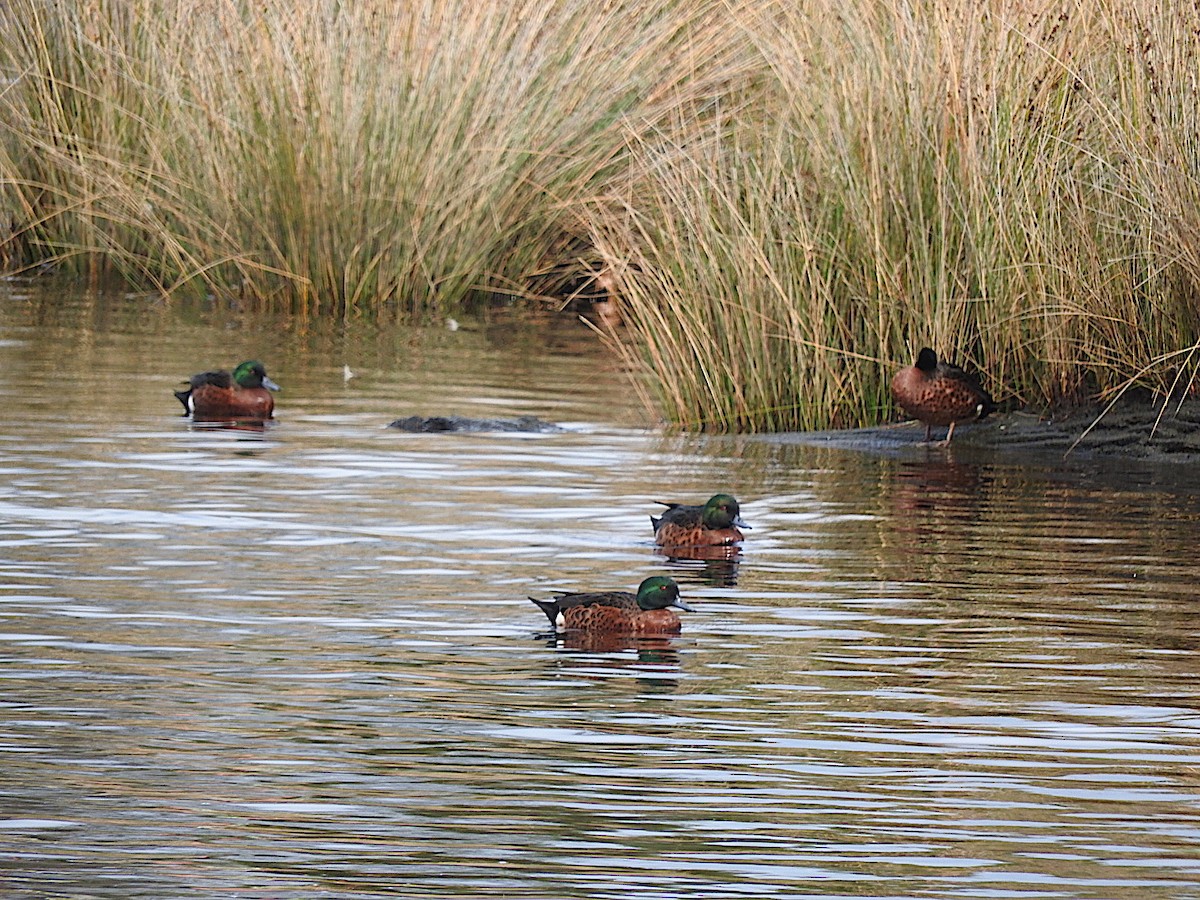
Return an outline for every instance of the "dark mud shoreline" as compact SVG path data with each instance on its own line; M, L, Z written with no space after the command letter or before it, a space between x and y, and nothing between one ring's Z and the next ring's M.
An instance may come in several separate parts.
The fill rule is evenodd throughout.
M957 427L951 449L956 452L986 451L1008 457L1049 458L1157 464L1200 464L1200 401L1173 402L1164 408L1162 402L1132 400L1121 402L1106 412L1103 407L1079 408L1064 412L1040 414L1022 411L994 415L980 423ZM924 443L925 427L915 421L864 429L764 435L763 439L785 443L801 443L901 456L916 449L939 449ZM945 437L945 429L934 429L935 440Z

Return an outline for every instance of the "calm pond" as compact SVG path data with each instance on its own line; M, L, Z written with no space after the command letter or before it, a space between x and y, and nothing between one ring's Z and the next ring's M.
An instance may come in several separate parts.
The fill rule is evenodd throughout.
M1200 502L1195 469L1137 468L1082 459L1029 461L957 447L882 455L740 437L669 436L653 425L618 366L578 324L502 314L424 329L313 322L7 282L0 286L0 887L3 897L476 898L1200 898L1200 602L1196 558ZM633 586L650 574L674 575L691 605L680 638L628 650L589 653L554 644L530 593ZM261 433L192 427L171 393L188 374L259 357L280 386L276 425ZM752 530L736 562L671 561L655 552L649 522L656 500L701 501L720 488L736 494ZM538 416L566 426L560 434L408 434L384 426L411 415Z

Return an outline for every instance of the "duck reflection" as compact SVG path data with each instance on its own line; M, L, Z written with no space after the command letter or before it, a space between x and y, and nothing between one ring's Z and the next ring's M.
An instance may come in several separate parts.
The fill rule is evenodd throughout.
M207 431L235 432L262 437L268 429L274 427L273 423L262 421L245 420L205 421L201 420L189 422L189 430L200 432Z
M687 580L716 587L731 587L736 586L741 558L740 551L735 547L724 548L716 547L707 548L658 548L666 557L669 565L680 572ZM677 553L667 552L673 549L686 549L687 552ZM735 552L727 555L715 552L722 550L731 550ZM696 550L704 551L697 555Z
M596 634L584 632L561 632L542 636L550 648L592 654L626 654L632 651L636 656L625 655L613 661L623 666L633 664L677 665L679 656L671 638L664 636L639 636L627 634Z
M995 478L991 467L956 461L950 453L940 453L924 459L901 462L893 473L888 498L893 511L881 520L887 522L886 532L880 535L881 547L890 562L904 571L906 579L939 581L963 577L961 560L976 557L978 547L986 544L993 519L989 514Z
M895 489L892 497L894 509L899 513L936 511L954 517L974 518L980 507L987 503L993 478L988 469L977 464L956 461L952 453L944 452L919 460L901 462L895 474Z
M551 659L553 674L569 673L573 676L600 678L612 677L631 678L642 689L662 692L674 690L682 673L679 651L670 637L646 637L607 635L595 635L571 632L545 635L548 647L557 651Z

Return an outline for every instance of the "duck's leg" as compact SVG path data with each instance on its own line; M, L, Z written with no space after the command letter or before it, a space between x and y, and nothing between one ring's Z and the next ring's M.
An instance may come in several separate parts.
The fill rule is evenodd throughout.
M952 421L949 426L948 432L946 438L944 442L947 446L951 441L955 426L956 423Z
M932 440L932 426L930 423L926 423L925 443L930 443Z

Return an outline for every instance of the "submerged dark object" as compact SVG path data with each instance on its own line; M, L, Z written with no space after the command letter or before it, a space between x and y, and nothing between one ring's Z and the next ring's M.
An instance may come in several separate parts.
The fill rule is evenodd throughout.
M547 433L563 431L559 426L530 415L526 415L511 419L482 419L454 416L411 416L393 421L387 427L415 433L459 432L516 432Z

